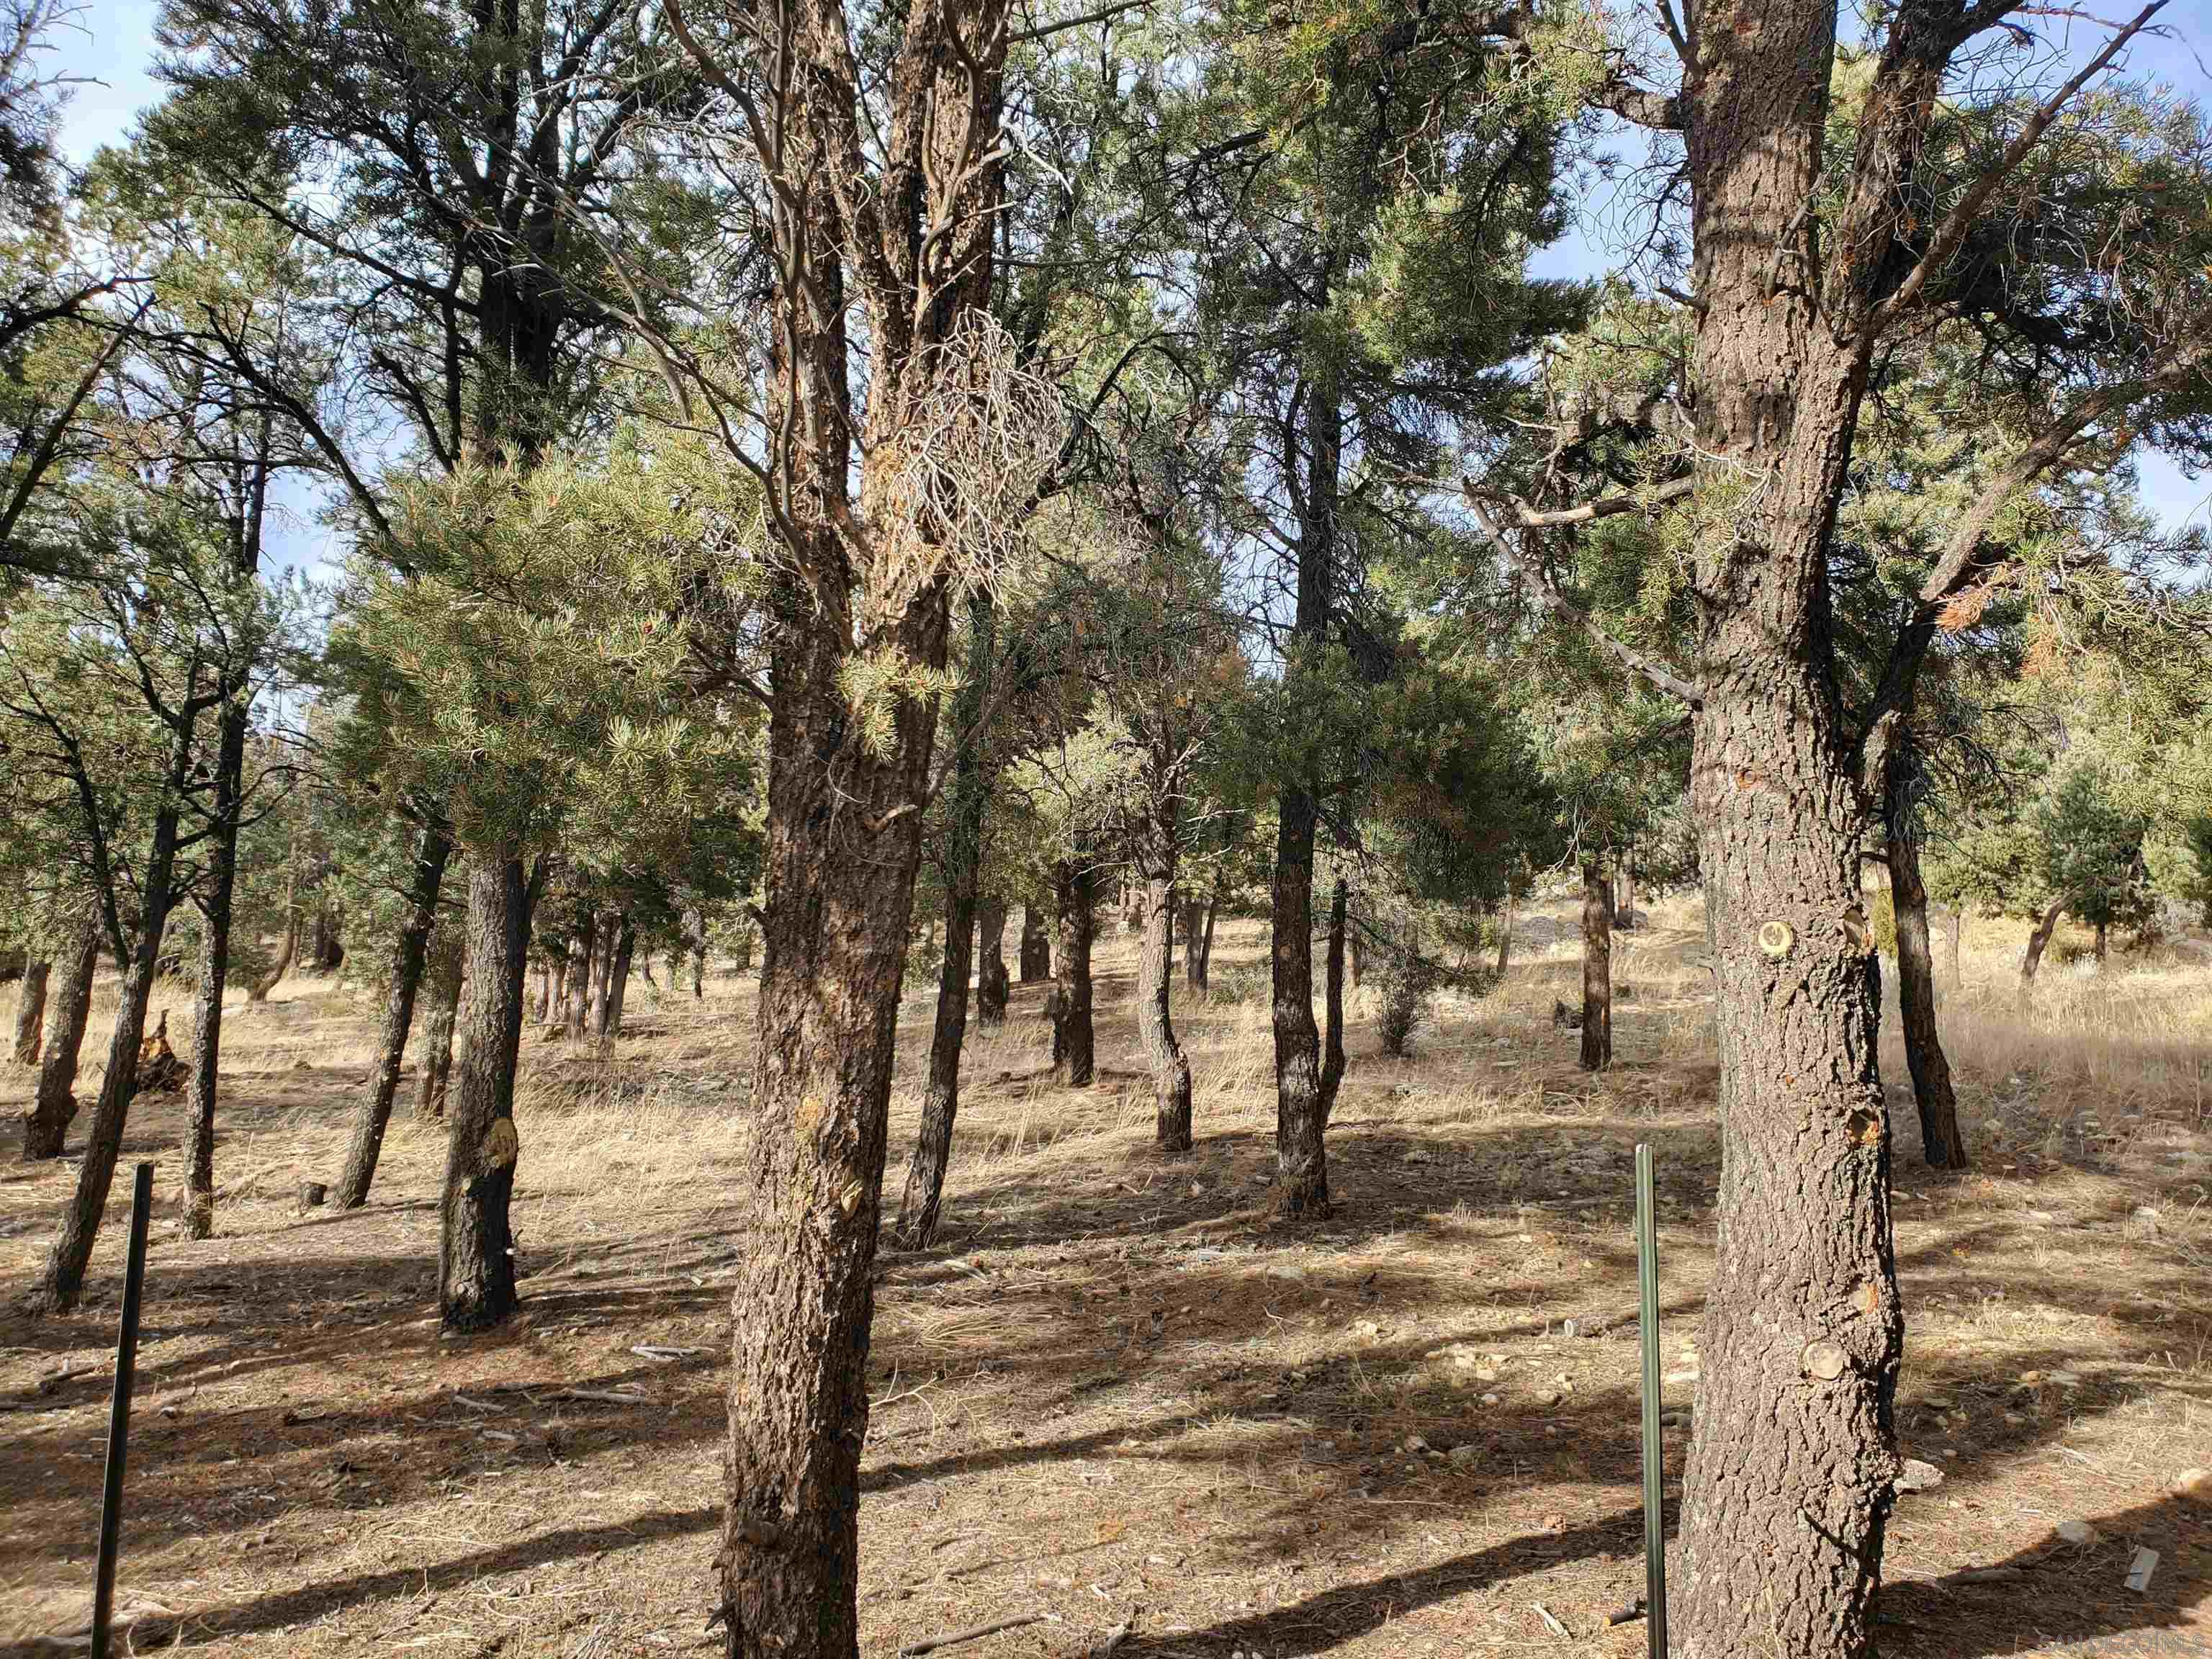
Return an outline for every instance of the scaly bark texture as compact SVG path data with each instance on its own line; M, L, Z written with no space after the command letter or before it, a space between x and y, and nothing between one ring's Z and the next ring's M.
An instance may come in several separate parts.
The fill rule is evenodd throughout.
M59 1157L64 1148L66 1132L78 1108L72 1091L87 1025L100 946L98 927L88 919L81 923L72 947L61 958L62 975L52 986L46 1038L35 1094L25 1112L21 1157L27 1163Z
M452 842L442 826L433 824L419 832L404 916L395 944L385 1018L369 1095L357 1117L345 1166L332 1198L340 1209L357 1208L367 1201L398 1090L405 1047L425 967Z
M1096 924L1096 871L1087 848L1055 864L1055 947L1053 1057L1056 1080L1071 1086L1088 1086L1096 1073L1091 957Z
M1896 936L1902 1031L1918 1114L1924 1160L1931 1168L1966 1169L1969 1159L1958 1120L1956 1097L1936 1020L1926 891L1920 870L1919 847L1910 807L1894 786L1886 793L1885 825Z
M47 994L50 963L43 958L28 962L19 986L11 1053L15 1063L27 1066L37 1065L40 1050L43 1018Z
M1608 879L1600 862L1586 860L1583 867L1584 891L1581 918L1583 945L1583 1018L1578 1063L1583 1070L1595 1072L1608 1069L1612 1060L1611 911Z
M519 1148L512 1097L522 1023L532 889L520 856L485 854L472 860L467 925L467 994L461 1014L462 1043L448 1109L449 1145L441 1210L441 1316L442 1328L458 1333L485 1328L505 1319L518 1306L516 1265L509 1211Z

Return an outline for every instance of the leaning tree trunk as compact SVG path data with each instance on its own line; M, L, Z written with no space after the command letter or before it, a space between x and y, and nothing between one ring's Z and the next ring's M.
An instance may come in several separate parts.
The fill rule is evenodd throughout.
M2023 990L2033 984L2045 952L2066 907L2064 898L2051 902L2033 930L2027 942L2021 969L2021 983Z
M1601 863L1586 859L1583 867L1584 894L1582 912L1583 955L1583 1016L1578 1062L1582 1069L1595 1072L1608 1069L1612 1060L1611 914L1609 883Z
M11 1055L17 1064L27 1066L37 1065L41 1044L42 1023L47 994L50 962L41 959L28 962L19 987Z
M1079 850L1075 857L1060 860L1055 868L1056 916L1054 1061L1056 1080L1071 1086L1088 1086L1096 1073L1091 956L1096 923L1096 872L1088 850Z
M1925 1161L1935 1169L1964 1169L1969 1163L1958 1120L1956 1097L1936 1019L1926 896L1909 804L1894 786L1887 791L1885 809L1887 858L1895 924L1902 1032L1916 1099Z
M183 1224L188 1237L204 1240L214 1232L214 1153L222 1014L234 904L247 713L243 685L221 705L209 890L205 903L201 967L194 1013L193 1057L186 1097L187 1132Z
M1023 907L1022 927L1018 960L1019 983L1027 984L1042 981L1052 977L1051 950L1043 919L1036 905L1025 902Z
M441 827L428 825L420 833L409 886L406 909L395 945L392 979L371 1091L357 1118L347 1160L334 1197L338 1209L356 1208L367 1201L398 1089L404 1050L424 970L447 866L452 852L452 842Z
M1153 1073L1156 1110L1156 1146L1162 1153L1175 1154L1188 1152L1193 1146L1193 1085L1190 1064L1174 1032L1170 1014L1174 894L1176 869L1178 802L1170 787L1155 789L1139 829L1133 854L1144 893L1143 935L1139 957L1137 1010L1140 1039Z
M980 1023L988 1027L1004 1023L1012 989L1004 953L1004 939L1008 916L1006 901L995 896L987 896L979 901L979 961L977 975L977 1014Z
M442 1328L454 1333L483 1329L506 1319L519 1304L510 1206L519 1146L513 1113L527 962L532 890L520 855L489 854L472 860L468 919L468 994L461 1013L462 1044L450 1105L447 1167L441 1209L441 1315Z
M77 1109L72 1090L88 1020L100 945L98 925L88 919L82 922L72 949L62 958L63 972L52 992L48 1024L35 1096L25 1113L22 1157L27 1163L58 1158L63 1151L67 1129Z
M430 994L430 1019L425 1036L415 1115L418 1121L433 1122L444 1118L453 1055L453 1044L465 968L465 927L457 930L450 921L433 932L425 975Z
M140 889L140 931L136 950L124 975L101 1091L98 1097L74 1194L47 1262L27 1301L33 1308L65 1313L76 1306L120 1152L127 1111L136 1090L137 1059L170 906L181 799L191 750L189 719L177 733L167 789L156 816Z

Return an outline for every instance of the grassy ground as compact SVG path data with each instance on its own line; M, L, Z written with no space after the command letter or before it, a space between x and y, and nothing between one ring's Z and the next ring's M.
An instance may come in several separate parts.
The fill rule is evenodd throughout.
M1178 1009L1198 1076L1195 1153L1157 1160L1133 1026L1131 942L1101 941L1101 1081L1080 1092L1049 1085L1036 987L1020 991L1010 1024L972 1040L943 1244L883 1261L872 1371L860 1607L867 1652L1015 1614L1040 1620L956 1650L961 1659L1074 1658L1123 1626L1123 1656L1640 1652L1643 1626L1605 1623L1641 1590L1631 1163L1638 1139L1656 1144L1661 1173L1671 1476L1686 1442L1719 1152L1697 908L1676 900L1617 945L1616 1070L1593 1082L1549 1016L1579 972L1562 909L1528 920L1509 979L1484 999L1445 1002L1403 1061L1380 1057L1362 1006L1330 1149L1338 1219L1304 1230L1271 1224L1272 1070L1261 999ZM595 1656L708 1650L728 1286L743 1246L750 984L710 984L707 1001L632 991L633 1035L606 1065L532 1036L526 1049L518 1221L526 1311L491 1337L441 1340L433 1318L441 1136L397 1123L369 1208L347 1216L295 1209L301 1178L333 1179L368 1068L368 1000L308 980L229 1016L217 1238L187 1243L173 1226L181 1118L176 1100L141 1102L125 1154L160 1165L120 1595L139 1653ZM2179 1470L2211 1463L2212 964L2051 968L2031 1006L2013 991L2020 931L1976 923L1945 1016L1976 1171L1943 1182L1923 1170L1894 1029L1883 1063L1898 1113L1899 1254L1910 1323L1899 1412L1903 1449L1948 1478L1899 1501L1889 1541L1884 1650L1904 1655L2212 1652L2212 1515L2168 1493ZM110 1212L82 1313L41 1322L0 1318L1 1653L55 1651L88 1607L123 1224ZM0 1166L0 1285L25 1283L46 1249L74 1170ZM893 1132L892 1203L912 1133L929 1000L906 1006ZM1261 981L1262 935L1243 923L1217 949L1218 981ZM2123 1585L2137 1546L2160 1552L2147 1593Z

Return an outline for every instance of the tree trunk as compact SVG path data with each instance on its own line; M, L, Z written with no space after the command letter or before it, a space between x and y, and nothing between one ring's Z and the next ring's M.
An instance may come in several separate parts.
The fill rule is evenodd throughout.
M1217 920L1221 901L1220 887L1218 880L1206 905L1201 929L1194 938L1196 962L1195 977L1190 980L1190 988L1201 994L1209 992L1210 961Z
M594 945L590 960L590 992L586 1018L588 1030L595 1038L605 1040L607 1029L608 1003L613 963L617 944L617 924L613 912L601 912L595 923Z
M1312 880L1317 817L1315 799L1301 782L1285 782L1279 792L1278 847L1272 894L1272 1025L1278 1099L1276 1204L1283 1213L1296 1216L1325 1216L1329 1211L1324 1133L1331 1103L1325 1097L1321 1032L1314 1017Z
M1357 990L1362 982L1364 954L1362 936L1358 931L1353 930L1347 934L1346 947L1348 981L1352 988Z
M1502 979L1508 971L1511 943L1516 918L1516 896L1509 890L1503 911L1499 929L1495 968L1496 975Z
M430 1020L425 1036L415 1116L418 1121L434 1122L444 1118L453 1060L458 1010L464 978L465 922L458 929L449 921L433 931L425 975L430 994Z
M1954 985L1961 981L1961 952L1965 907L1962 901L1952 908L1948 945L1948 959L1949 975Z
M587 906L580 906L567 947L564 994L566 998L565 1033L570 1041L581 1041L588 1029L592 964L596 951L596 914Z
M1176 872L1178 802L1171 786L1152 790L1133 854L1144 894L1144 929L1139 957L1137 1010L1140 1039L1152 1072L1155 1092L1157 1148L1164 1154L1188 1152L1193 1144L1193 1082L1190 1064L1173 1030L1170 1011L1174 893ZM1193 943L1186 941L1187 957Z
M2094 947L2094 958L2100 967L2107 961L2109 923L2100 920L2095 926Z
M190 720L177 734L166 789L154 821L150 846L140 886L140 930L136 949L124 975L101 1091L98 1097L74 1194L44 1272L29 1296L29 1305L37 1309L66 1313L76 1306L120 1152L127 1111L136 1090L137 1062L172 898L171 888L178 838L179 809L191 752Z
M1348 891L1345 878L1340 875L1334 884L1329 917L1325 967L1323 1062L1322 1097L1322 1127L1324 1132L1336 1100L1346 1065L1343 999L1347 937Z
M839 675L848 647L836 630L804 623L784 623L772 665L764 915L750 1180L753 1224L734 1291L721 1583L727 1654L747 1659L857 1659L859 1471L868 1419L868 1351L894 1051L934 714L920 698L896 704L888 744L871 744L857 732ZM917 664L943 663L946 621L941 609L902 629L899 648Z
M368 1195L398 1085L404 1050L426 963L429 939L437 920L437 908L453 843L441 828L426 826L419 836L404 917L396 943L384 1023L370 1093L356 1121L347 1161L333 1198L338 1209L361 1207Z
M983 723L995 667L996 617L989 599L979 592L969 602L970 627L965 672L954 704L955 752L945 804L943 868L945 893L945 934L921 1122L894 1231L895 1241L908 1249L927 1249L936 1231L958 1103L959 1081L979 913L984 823L996 768L987 756ZM988 981L1000 947L995 934L989 939L982 977ZM1003 1018L1005 969L1000 960L999 1008ZM1004 908L993 902L998 933L1003 932Z
M1583 952L1583 1009L1579 1060L1582 1069L1595 1072L1608 1069L1612 1060L1611 992L1610 884L1601 863L1586 859L1583 867L1584 894L1582 913Z
M1887 857L1895 925L1902 1033L1917 1109L1925 1162L1936 1169L1964 1169L1969 1163L1957 1116L1957 1103L1948 1061L1941 1044L1936 1011L1926 896L1909 806L1894 787L1888 791L1885 811Z
M1035 905L1025 902L1023 907L1022 931L1018 951L1018 966L1020 983L1028 984L1042 981L1052 977L1051 951L1042 917Z
M518 1306L514 1243L509 1212L519 1145L513 1114L515 1071L519 1055L532 891L520 856L489 854L472 859L468 918L468 994L461 1012L462 1045L449 1111L449 1151L441 1212L441 1326L452 1333L482 1329L505 1320Z
M28 962L20 984L15 1012L12 1056L16 1064L29 1066L37 1065L40 1050L42 1023L46 998L50 968L49 961L42 959Z
M298 917L294 912L293 882L288 875L286 908L286 927L276 962L267 975L248 985L248 1002L258 1003L264 1002L290 966L296 951L299 929Z
M948 869L946 932L920 1127L893 1232L897 1245L907 1249L926 1249L934 1238L958 1103L959 1066L963 1046L970 964L976 921L972 858L964 874ZM957 861L960 855L948 850L948 864Z
M625 912L620 922L610 976L605 1020L600 1030L601 1041L609 1042L621 1034L627 985L633 965L636 927L629 915Z
M60 1157L67 1128L77 1109L72 1091L87 1024L99 953L100 938L98 926L88 918L82 922L72 949L62 957L63 974L54 988L35 1097L25 1114L22 1158L27 1163Z
M234 904L247 710L242 682L220 706L213 826L199 981L194 1010L193 1056L187 1091L183 1223L186 1236L196 1240L211 1237L214 1226L214 1154L222 1015Z
M2045 949L2065 909L2065 901L2062 898L2051 902L2031 933L2021 967L2021 983L2023 990L2033 982Z
M1005 1022L1011 988L1004 952L1004 939L1008 915L1004 899L988 895L979 901L979 962L977 975L977 1016L981 1024L993 1027Z
M1634 846L1632 842L1625 848L1620 873L1620 897L1617 913L1618 925L1624 929L1633 930L1636 925L1634 907L1635 885Z
M1096 870L1087 850L1080 850L1074 857L1060 860L1055 866L1056 916L1054 1061L1056 1080L1070 1086L1088 1086L1096 1073L1091 956L1096 916Z

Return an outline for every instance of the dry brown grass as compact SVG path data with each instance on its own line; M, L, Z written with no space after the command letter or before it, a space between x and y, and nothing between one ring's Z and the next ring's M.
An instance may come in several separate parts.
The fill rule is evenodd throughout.
M1330 1137L1335 1220L1292 1230L1268 1219L1272 1065L1261 1002L1178 1008L1198 1077L1195 1152L1158 1160L1130 1011L1130 942L1102 941L1101 1082L1079 1092L1051 1085L1033 988L1006 1027L973 1040L941 1247L884 1261L872 1370L861 1609L867 1650L1016 1612L1048 1619L975 1644L976 1659L1073 1654L1124 1622L1129 1656L1349 1652L1377 1659L1554 1649L1539 1601L1594 1652L1639 1651L1642 1628L1602 1622L1640 1587L1629 1158L1639 1138L1660 1149L1672 1454L1679 1461L1717 1166L1709 1019L1694 908L1676 901L1618 945L1617 1069L1589 1079L1549 1013L1579 974L1564 914L1531 918L1507 981L1481 1000L1446 999L1407 1060L1381 1058L1357 1001L1352 1067ZM527 1310L506 1332L445 1342L432 1321L441 1138L398 1123L370 1207L349 1217L293 1210L298 1179L334 1171L369 1062L363 1006L311 980L233 1019L216 1240L187 1243L169 1224L179 1122L173 1102L139 1113L127 1152L161 1165L122 1591L139 1652L560 1656L705 1651L729 1281L744 1243L750 986L715 983L704 1006L641 988L611 1063L532 1039L526 1049L518 1218ZM2057 1643L2203 1642L2212 1555L2203 1519L2165 1493L2179 1468L2212 1463L2205 1110L2212 970L2182 962L2050 975L2028 1005L2011 988L2018 932L1978 924L1945 1012L1977 1171L1951 1182L1919 1167L1901 1053L1884 1054L1899 1115L1898 1248L1911 1320L1899 1418L1905 1449L1949 1472L1941 1489L1902 1500L1891 1533L1888 1648L1928 1656L2013 1653ZM94 1305L70 1319L0 1323L0 1396L35 1406L0 1418L0 1636L25 1651L83 1619L100 1482L99 1377L29 1399L40 1376L104 1359L122 1230L112 1224L94 1263ZM0 1276L21 1284L46 1244L68 1169L0 1173ZM908 1001L888 1187L896 1203L930 1006ZM1229 929L1221 966L1255 972L1263 941L1250 923ZM2135 1542L2163 1555L2148 1595L2121 1588ZM2102 1543L2057 1547L2052 1523L2091 1519Z

